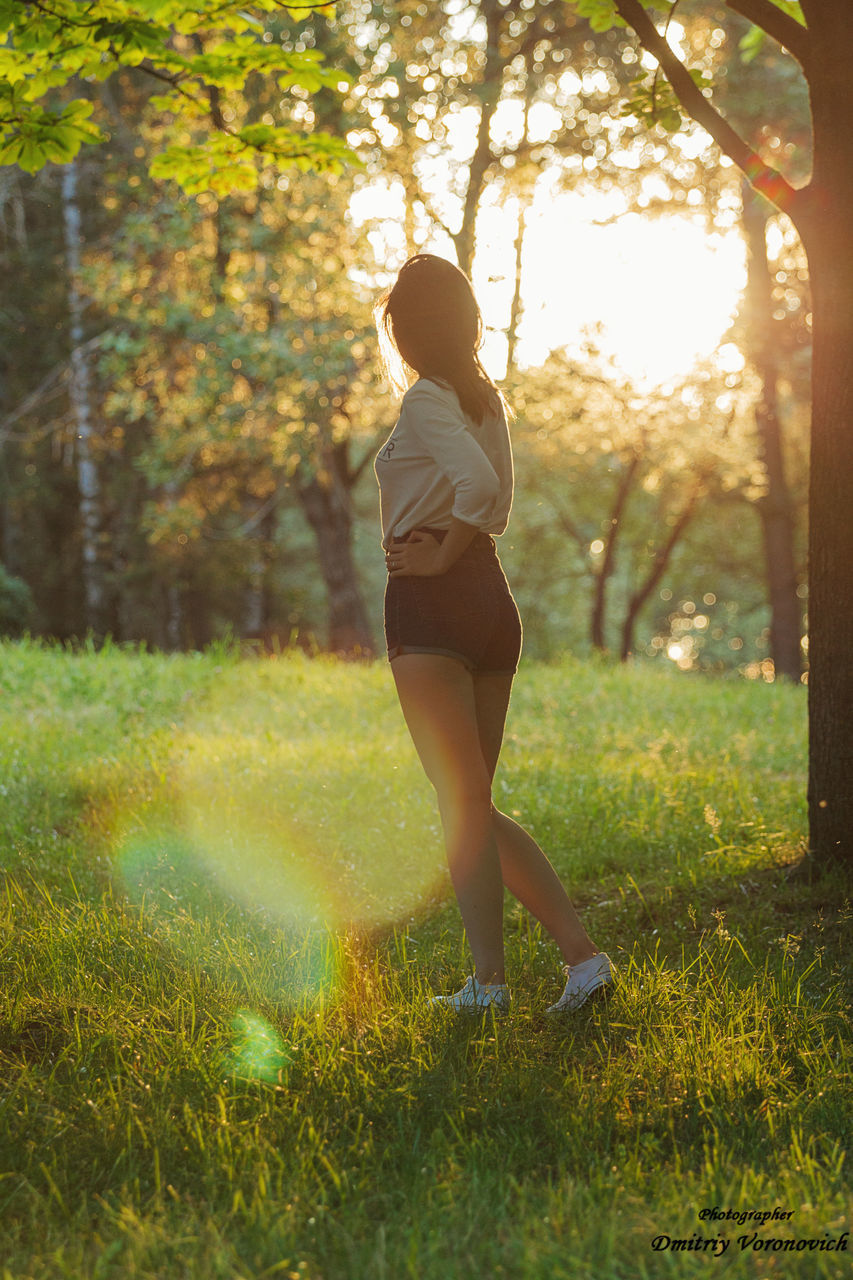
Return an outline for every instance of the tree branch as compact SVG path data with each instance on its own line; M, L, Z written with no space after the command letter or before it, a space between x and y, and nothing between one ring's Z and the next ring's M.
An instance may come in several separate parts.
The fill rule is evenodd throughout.
M669 563L674 549L692 518L705 487L706 477L704 472L700 472L696 477L683 507L670 529L666 542L655 552L652 565L647 576L630 598L623 623L620 660L624 662L630 655L633 644L634 625L641 609L660 581Z
M9 429L24 416L37 409L62 390L62 383L70 366L70 361L66 359L57 363L38 386L24 397L15 408L0 420L0 440L14 438L26 439L33 438L29 433L14 433ZM113 330L107 329L89 339L78 347L79 352L87 353L94 351Z
M725 0L726 6L762 29L773 39L790 52L807 73L809 68L811 51L811 41L807 29L779 8L770 0Z
M432 199L416 179L417 189L417 194L416 198L420 200L428 217L455 243L456 236L460 233L454 233L449 226L439 214L433 204Z
M654 25L639 0L614 0L616 8L621 16L635 32L642 46L657 59L679 100L690 116L710 134L724 152L745 174L755 189L796 221L804 202L804 193L792 187L780 173L768 166L744 140L704 95L686 68Z

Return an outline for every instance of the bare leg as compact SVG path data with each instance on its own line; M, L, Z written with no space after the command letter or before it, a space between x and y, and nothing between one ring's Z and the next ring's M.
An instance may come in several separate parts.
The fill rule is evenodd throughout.
M475 963L475 976L480 983L504 983L503 922L503 884L491 799L491 775L482 752L472 676L460 661L436 654L406 654L396 657L391 664L403 713L421 762L437 793L451 878Z
M567 964L576 965L597 953L552 865L534 839L509 816L493 808L492 817L504 884L554 938ZM474 676L474 691L482 753L491 779L494 775L501 747L505 720L513 677L501 675Z

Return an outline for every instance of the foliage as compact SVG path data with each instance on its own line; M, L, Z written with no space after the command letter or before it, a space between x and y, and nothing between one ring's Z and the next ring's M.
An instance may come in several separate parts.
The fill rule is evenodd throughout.
M555 535L559 556L536 549L518 576L536 578L540 606L549 613L558 608L589 620L602 572L612 576L609 607L602 621L608 647L616 651L629 600L653 569L684 510L702 509L715 529L717 557L681 547L642 619L635 646L649 656L666 657L669 634L661 638L661 600L670 600L685 563L694 586L683 598L720 597L720 615L731 596L760 610L762 574L759 549L733 514L743 511L746 524L753 522L745 505L762 491L762 472L754 457L751 407L754 390L749 377L712 368L697 369L680 385L673 382L642 395L592 352L583 360L556 351L542 367L518 377L512 400L519 414L513 431L521 491L529 490ZM683 642L681 669L718 668L723 654L713 640L721 620L707 617L700 604L691 640ZM737 661L759 657L751 646L763 629L763 619L748 637L746 654L737 650ZM736 546L750 548L744 556L736 556L737 573L727 567ZM569 631L575 651L586 647L574 624ZM726 627L725 642L734 638Z
M32 593L27 583L20 578L12 575L0 563L0 634L11 636L19 636L31 626L34 619L34 603Z
M503 1023L436 1021L423 1006L430 991L449 989L465 967L465 947L445 876L434 799L414 757L385 664L346 666L289 655L277 661L238 663L230 650L168 658L107 647L97 654L23 644L1 648L0 753L4 783L0 1057L7 1101L0 1117L5 1219L4 1264L11 1275L122 1278L283 1274L319 1277L415 1274L422 1280L505 1274L527 1279L659 1276L651 1237L730 1236L727 1275L754 1278L755 1254L737 1249L739 1227L699 1222L701 1208L793 1208L793 1221L757 1227L757 1239L839 1237L850 1201L839 1135L850 1131L850 906L835 884L797 875L805 691L571 663L521 668L495 794L544 844L622 980L609 1004L555 1025L540 1012L561 986L557 953L522 910L508 905L505 930L515 1009ZM784 1254L789 1280L835 1280L834 1253ZM678 1280L696 1276L695 1256L670 1254L666 1271Z
M641 70L633 79L630 91L626 94L622 112L626 117L635 117L650 127L659 125L667 132L674 133L689 126L690 118L677 94L658 68ZM575 11L588 20L594 31L605 32L614 27L627 26L620 14L615 0L569 0ZM752 62L765 48L766 33L762 27L750 25L738 45L744 63ZM640 0L646 9L662 11L666 14L665 34L673 18L688 24L697 16L679 8L679 0ZM720 79L703 67L696 67L688 71L696 86L703 90L719 87ZM771 0L781 11L805 26L801 5L794 0ZM707 63L710 46L706 43L700 51L694 48L691 52Z
M103 418L122 428L114 457L146 479L140 525L160 573L209 598L214 589L220 613L240 631L241 600L258 560L270 563L278 601L268 622L286 630L310 619L293 615L293 600L304 588L291 564L291 585L278 579L284 561L276 551L278 521L296 500L296 483L323 468L327 450L348 441L363 451L373 438L375 374L360 336L370 324L368 297L348 284L347 274L358 250L342 230L350 185L343 179L302 177L296 182L280 179L223 205L209 194L190 205L157 188L133 189L141 200L112 238L110 254L94 258L89 274L91 291L113 326L100 347L97 366L104 391ZM206 608L197 610L192 642L203 643ZM340 222L328 219L334 207Z
M588 19L594 31L604 31L615 25L625 25L618 13L615 0L569 0L580 15ZM801 7L797 0L770 0L775 6L804 25L804 20ZM644 8L661 10L671 15L678 5L678 0L641 0Z
M181 145L201 167L219 150L190 202L171 184L149 180L172 126L156 111L144 70L123 68L98 106L109 123L109 141L79 154L90 358L95 378L95 453L101 475L101 550L112 603L108 630L157 645L202 645L215 635L250 632L248 601L263 599L268 623L282 644L294 632L322 634L328 599L298 494L313 478L358 473L341 502L354 518L355 589L363 588L378 636L384 587L370 449L392 424L395 410L374 377L370 303L407 246L453 252L442 228L456 230L464 214L471 155L458 147L460 112L474 122L488 88L508 110L495 125L479 207L530 200L539 180L622 191L650 213L691 210L692 217L731 217L733 176L681 134L649 142L611 107L638 65L623 29L602 40L566 4L500 5L499 64L488 79L481 17L494 7L471 1L461 23L455 3L394 5L353 0L335 16L274 14L269 43L351 77L351 91L294 85L284 99L275 75L249 75L234 89L211 36L191 56L222 82L208 85L248 128L263 131L271 115L293 133L327 131L366 152L369 172L325 176L264 171L253 189L229 194L248 155L232 135L191 119ZM688 406L679 386L652 411L608 373L609 387L591 387L582 373L556 362L526 374L509 391L518 408L519 483L511 527L500 548L524 616L530 655L586 650L596 562L588 547L605 536L613 492L631 454L626 440L607 436L606 419L623 431L651 412L656 424L644 444L644 468L626 512L610 595L609 644L632 585L642 578L688 493L703 440L702 415L719 426L714 397L733 390L697 373L696 402ZM46 384L3 446L0 479L18 549L2 546L3 557L34 588L40 630L63 637L87 632L81 596L74 430L64 405L67 354L59 177L49 166L32 177L7 167L0 183L3 266L17 281L0 319L8 403L15 408ZM766 618L752 512L736 494L742 480L753 495L762 488L752 440L741 426L730 440L729 497L713 487L638 627L636 651L663 655L685 619L679 605L710 593L739 607L737 630L722 619L723 638L696 633L695 664L734 667L759 664ZM804 337L807 302L796 266L780 259L779 301ZM723 59L699 17L685 28L704 74L714 74ZM396 193L400 217L355 215L361 188ZM539 410L550 403L575 424L545 449ZM490 322L508 280L489 281L476 263ZM585 549L559 531L554 505L582 525ZM452 153L449 176L437 181L436 157ZM520 122L526 101L540 123L525 132ZM169 613L182 612L181 627L166 635ZM801 380L791 389L795 410L806 393ZM572 387L591 390L586 403L576 406Z
M491 200L528 196L545 169L561 169L567 185L584 176L583 164L602 157L610 133L609 106L629 74L620 57L625 42L620 32L590 40L590 29L567 5L515 0L499 6L485 0L469 0L461 7L452 0L427 5L420 0L380 3L354 0L343 14L359 70L352 96L361 112L351 135L377 178L402 197L403 210L393 237L387 234L386 257L401 260L430 238L444 244L469 270L473 261L475 223L486 185ZM592 137L593 121L601 126Z
M258 181L258 162L281 169L294 166L337 172L354 157L341 139L320 131L295 131L270 114L261 121L237 122L237 103L252 75L269 77L285 95L294 89L311 94L325 88L344 88L345 73L325 65L317 51L284 47L257 16L279 12L278 0L258 0L250 6L213 0L191 5L175 0L95 0L83 7L74 0L53 0L49 3L2 0L0 8L0 164L16 164L33 173L49 162L68 163L85 143L104 142L109 125L94 113L98 85L130 69L169 90L151 96L148 108L170 122L163 151L152 160L152 175L176 179L187 191L252 189ZM201 144L186 143L186 135L204 118L216 130Z

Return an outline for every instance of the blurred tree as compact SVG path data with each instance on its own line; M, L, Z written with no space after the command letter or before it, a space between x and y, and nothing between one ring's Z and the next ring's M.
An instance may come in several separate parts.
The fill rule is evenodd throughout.
M0 173L0 267L7 285L0 301L0 385L4 411L0 426L0 500L3 510L0 551L6 570L30 585L35 603L34 628L60 637L86 632L85 604L81 587L79 518L74 419L70 406L69 315L68 273L60 171L50 168L31 178L10 166ZM99 336L94 316L87 316L87 354ZM78 198L88 220L92 205L84 190Z
M799 599L795 549L796 516L786 473L779 394L779 351L776 339L777 325L774 320L773 281L767 254L767 224L770 216L767 203L744 182L741 219L747 244L748 283L744 304L748 353L759 378L759 389L755 412L767 485L757 504L763 530L771 617L771 652L777 674L798 683L802 670L802 611Z
M670 132L661 123L652 129L653 141L639 137L618 145L600 163L601 170L617 173L626 211L668 215L678 209L683 216L705 221L711 236L730 225L737 208L747 251L748 280L734 337L759 375L756 409L756 442L764 469L765 485L753 504L763 531L772 657L776 674L799 683L802 667L803 608L798 591L801 576L797 552L799 513L791 494L786 469L780 401L780 351L786 343L781 329L801 328L808 300L797 296L794 312L789 309L790 288L780 315L766 247L767 232L778 211L743 182L711 138L691 122L679 121L678 132ZM749 30L747 23L733 23L733 32L718 27L718 4L695 5L680 15L679 39L689 47L693 60L723 88L720 97L735 96L738 126L752 145L768 148L764 105L770 99L784 104L787 162L803 177L807 171L810 150L808 104L800 79L792 70L792 59L766 51L751 71L749 93L732 94L730 83L745 55L738 49L738 36Z
M344 229L349 185L330 198L335 173L319 181L303 170L293 184L267 166L253 195L227 197L222 171L214 183L221 195L200 191L198 207L175 198L174 189L152 186L140 171L147 155L162 153L163 125L139 70L119 67L104 89L100 107L111 138L97 153L107 157L107 171L89 175L86 198L108 208L109 234L101 240L97 229L82 243L79 193L65 180L73 287L75 380L63 379L76 390L76 453L84 519L76 525L89 584L105 574L115 590L111 613L101 593L98 604L113 634L146 638L171 647L204 643L227 622L239 633L292 632L295 622L274 599L277 509L288 492L299 498L314 530L329 601L329 646L369 653L373 642L351 554L350 490L363 474L371 419L359 400L366 378L364 352L354 359L356 332L369 322L365 296L343 285L351 266ZM250 125L287 109L292 127L323 137L316 114L335 115L338 91L300 79L290 82L285 103L278 81L259 75L249 79L245 95L208 77L202 88L214 128L238 114ZM317 68L323 57L280 20L267 34ZM97 390L86 386L92 331L106 313L111 323L97 354ZM201 59L219 45L209 31L192 30L186 38ZM54 441L67 428L54 421ZM359 422L351 430L350 408Z
M523 375L512 393L520 418L514 429L521 472L575 552L568 566L565 552L560 560L576 594L579 579L589 592L589 637L593 649L615 648L623 662L634 650L638 617L671 565L673 555L702 503L755 481L755 464L749 444L748 383L734 392L719 369L707 368L683 382L643 395L591 353L583 365L555 352L542 368ZM610 587L619 585L620 615L613 624Z
M797 227L809 258L813 307L813 353L809 544L809 821L811 850L821 864L837 861L853 866L853 519L850 486L853 469L853 436L848 427L853 413L853 386L847 369L853 338L853 244L849 232L849 211L853 204L853 84L847 62L850 31L850 0L785 0L728 0L727 8L754 24L753 45L770 36L799 63L809 88L814 145L812 174L809 183L795 187L738 133L712 102L638 0L581 0L581 8L604 28L619 16L633 29L644 48L658 61L670 90L669 108L677 113L679 105L706 129L759 193L781 208ZM650 115L655 109L654 90L641 86L634 103L640 111L645 97ZM774 105L767 103L768 126L775 126Z
M373 376L359 335L369 322L369 301L347 286L348 240L342 230L347 192L305 177L292 186L281 179L221 208L221 201L206 195L200 209L173 200L169 192L146 191L111 242L111 252L92 263L92 289L114 319L115 329L102 345L99 366L108 420L139 441L134 465L145 479L147 494L138 520L159 560L161 580L170 584L171 643L202 644L214 623L209 610L218 593L209 574L217 562L241 593L227 608L239 635L292 630L273 603L269 584L280 553L275 536L276 513L283 501L298 501L313 531L328 601L328 648L369 653L373 643L352 557L350 494L380 438L369 399ZM338 204L338 218L328 218L329 204Z

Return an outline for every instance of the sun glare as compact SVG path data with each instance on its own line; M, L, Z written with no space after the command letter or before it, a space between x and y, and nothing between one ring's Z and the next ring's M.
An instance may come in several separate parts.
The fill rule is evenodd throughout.
M735 313L745 282L745 256L741 238L733 231L708 233L705 226L685 215L658 216L631 214L613 218L611 201L564 195L543 203L528 217L523 264L522 311L518 356L521 366L537 366L553 348L581 346L588 338L632 380L647 388L688 372L697 361L713 358ZM497 284L507 268L500 265L504 254L494 226L480 248L479 267ZM500 359L501 338L492 339L492 366Z
M555 193L544 183L527 216L522 278L522 315L518 337L517 359L522 368L540 365L552 349L581 347L588 339L640 387L647 389L689 372L696 362L716 357L745 285L745 253L741 236L731 228L708 232L705 223L687 212L661 216L619 213L622 201L617 192L582 196L572 193ZM487 328L484 360L493 376L503 377L506 360L505 332L512 299L517 209L515 201L485 203L478 218L474 281ZM364 187L350 211L355 223L371 221L370 238L378 257L392 262L401 255L402 186ZM454 259L453 245L440 235L422 247Z

